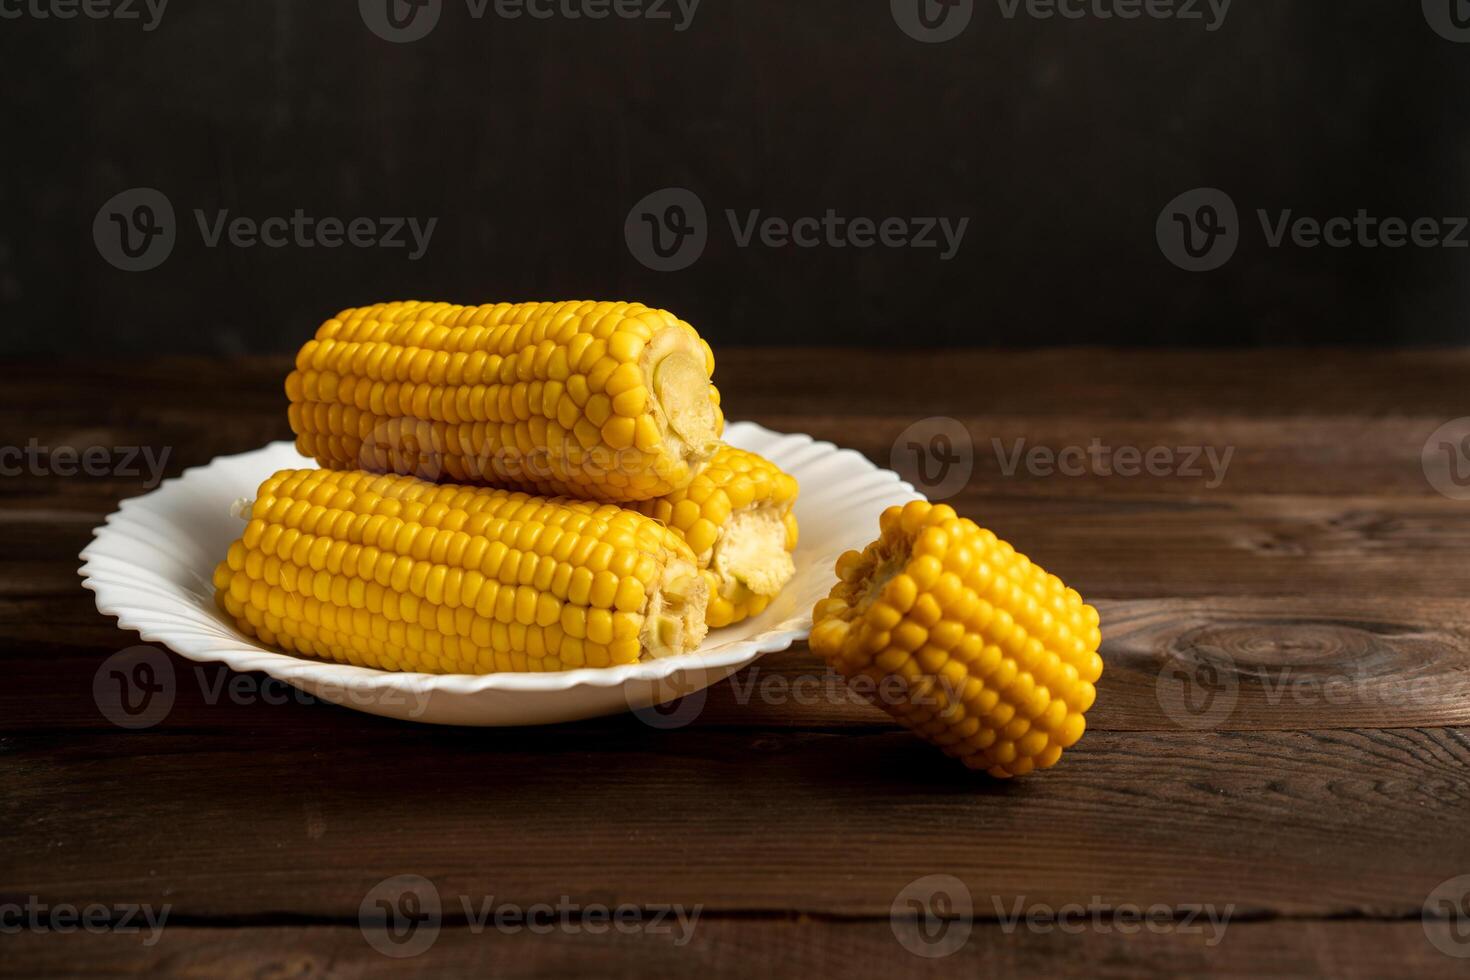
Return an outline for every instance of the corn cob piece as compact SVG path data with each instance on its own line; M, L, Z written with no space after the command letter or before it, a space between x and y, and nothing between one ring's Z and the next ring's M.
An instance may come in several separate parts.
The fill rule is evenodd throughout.
M755 453L723 445L687 488L633 506L641 512L664 522L690 545L709 584L710 598L705 616L711 629L729 625L761 613L794 575L795 568L791 555L798 541L798 526L792 509L798 492L798 481Z
M411 477L350 471L284 470L265 480L249 510L249 522L213 575L217 601L242 631L282 650L374 668L442 673L545 671L624 664L689 651L703 639L707 588L685 543L657 522L614 505L550 499L502 489L431 484Z
M862 677L861 691L901 722L967 765L1002 778L1052 766L1082 735L1102 669L1098 615L1078 594L991 533L946 506L919 501L888 508L880 518L881 537L861 552L849 551L835 565L840 581L815 607L810 646L849 679ZM897 677L898 696L884 681Z
M636 303L570 302L460 306L442 303L400 302L346 310L326 321L301 349L286 383L290 420L300 451L326 468L373 470L467 483L484 483L611 502L646 500L683 488L714 450L723 427L718 392L710 383L714 356L694 328L669 313Z

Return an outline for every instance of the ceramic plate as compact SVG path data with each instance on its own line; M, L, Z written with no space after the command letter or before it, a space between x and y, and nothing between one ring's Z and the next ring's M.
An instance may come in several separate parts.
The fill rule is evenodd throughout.
M148 494L124 501L94 533L95 540L81 553L83 586L94 592L99 610L130 629L194 662L221 662L240 672L260 671L323 699L379 715L438 724L493 726L558 723L657 705L716 683L767 652L784 649L809 635L811 608L832 587L834 561L843 550L862 547L878 534L877 517L885 507L917 498L913 488L857 453L798 434L781 434L751 423L729 423L725 436L730 444L760 453L796 477L802 486L796 509L800 530L796 577L762 615L711 633L697 650L675 657L605 669L587 668L560 672L453 675L389 672L300 658L264 647L234 630L212 600L211 572L244 525L230 513L234 500L253 496L258 484L278 469L315 466L284 441L244 454L221 457L167 481Z

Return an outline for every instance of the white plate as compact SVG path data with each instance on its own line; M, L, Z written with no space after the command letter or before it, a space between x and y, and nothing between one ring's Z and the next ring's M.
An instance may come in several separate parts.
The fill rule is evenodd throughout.
M213 569L244 525L229 514L232 501L253 495L260 482L279 469L315 466L285 441L187 470L146 495L126 500L94 533L95 540L81 553L83 585L94 592L98 609L127 628L196 662L222 662L238 672L260 671L323 699L374 714L437 724L494 726L556 723L645 708L706 688L768 652L784 649L809 635L811 608L832 587L834 559L848 548L860 548L878 535L877 519L883 508L917 498L913 488L857 453L802 435L785 435L745 421L727 425L728 443L759 453L796 477L801 487L796 509L800 529L795 578L761 616L710 633L699 649L676 657L604 669L586 668L561 672L442 675L383 671L300 658L264 647L238 632L214 606L211 581Z

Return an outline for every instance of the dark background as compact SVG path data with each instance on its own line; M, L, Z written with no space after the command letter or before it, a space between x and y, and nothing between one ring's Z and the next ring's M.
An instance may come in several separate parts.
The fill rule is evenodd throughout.
M1470 214L1470 46L1439 37L1414 0L1236 0L1217 32L1201 21L1004 18L993 0L979 0L967 31L947 44L920 44L898 29L887 0L704 0L687 32L667 21L470 18L463 0L448 0L435 31L420 42L391 45L367 30L355 0L172 0L156 30L119 20L0 19L0 62L7 141L0 163L0 323L4 354L289 351L338 308L405 297L466 301L628 297L677 311L714 343L926 345L1428 343L1464 342L1470 308L1469 250L1266 247L1255 208L1309 215L1449 216ZM969 216L961 252L947 263L932 250L735 247L723 209L783 216L820 215L829 207L847 216ZM193 209L263 218L274 215L438 217L427 255L410 263L404 249L204 247ZM1242 242L1230 262L1213 272L1183 272L1162 256L1153 229L1165 202L1199 185L1223 188L1240 208ZM640 197L669 185L691 188L710 210L710 245L693 267L669 273L648 270L629 253L623 222ZM93 217L114 194L139 185L161 189L178 212L178 245L160 268L131 274L109 266L93 241Z

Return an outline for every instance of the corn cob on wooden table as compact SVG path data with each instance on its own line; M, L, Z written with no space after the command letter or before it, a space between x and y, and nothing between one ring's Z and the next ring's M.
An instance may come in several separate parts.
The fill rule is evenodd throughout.
M0 572L6 682L0 689L0 929L7 905L169 909L162 932L20 930L4 937L0 974L122 974L623 976L1137 974L1464 976L1470 957L1470 907L1455 906L1453 879L1470 873L1470 502L1435 489L1422 458L1433 432L1462 413L1470 352L879 352L721 349L718 387L741 417L834 441L943 483L942 466L973 466L951 503L1075 586L1101 611L1105 667L1083 739L1054 770L1002 783L964 769L853 696L805 645L770 656L710 691L692 710L536 729L468 730L414 726L311 703L280 687L173 658L177 691L165 718L133 732L109 723L93 695L100 663L130 643L77 586L75 553L118 499L140 492L166 446L166 473L287 436L280 401L286 359L9 365L0 404L14 446L0 489L8 545ZM429 948L407 959L385 955L366 937L359 914L379 883L404 874L431 880L443 904ZM477 920L486 904L589 907L699 910L688 932L670 912L661 930L497 928ZM970 903L923 903L931 875L958 878ZM107 449L106 475L93 475L57 447ZM933 439L943 416L970 434L971 452Z

